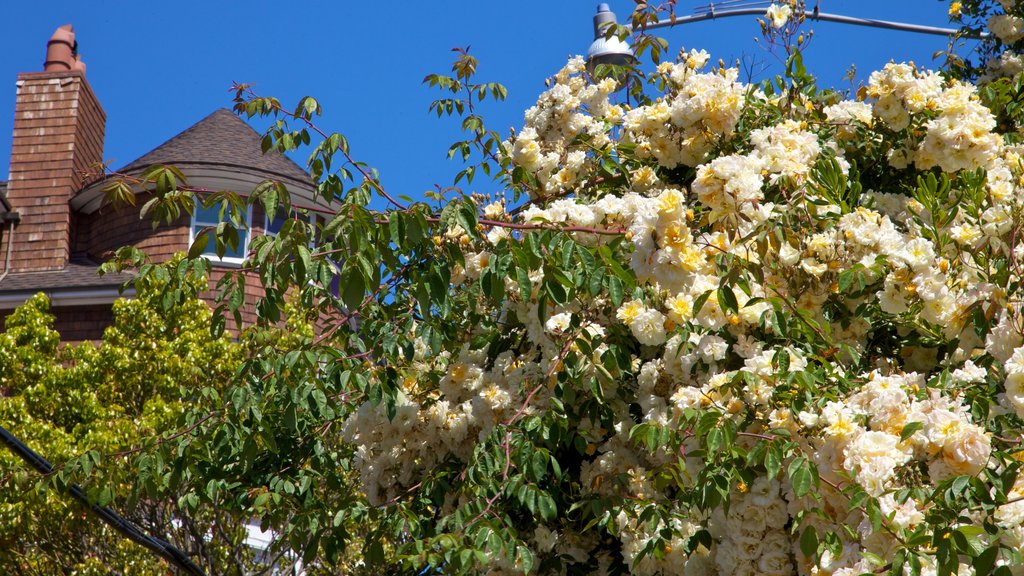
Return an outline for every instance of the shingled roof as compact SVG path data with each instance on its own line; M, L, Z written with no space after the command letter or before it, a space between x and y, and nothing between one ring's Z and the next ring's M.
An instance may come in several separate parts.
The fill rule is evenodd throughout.
M62 270L34 272L13 273L0 280L0 294L24 292L28 296L37 292L57 292L88 288L117 288L135 276L130 272L112 273L103 275L99 275L99 264L82 257L74 257Z
M311 184L310 175L292 160L277 152L261 153L261 135L244 121L228 110L223 108L215 111L205 118L124 167L119 172L126 173L138 172L154 164L179 166L194 165L206 165L230 167L246 170L258 170L272 176L291 179L304 184Z

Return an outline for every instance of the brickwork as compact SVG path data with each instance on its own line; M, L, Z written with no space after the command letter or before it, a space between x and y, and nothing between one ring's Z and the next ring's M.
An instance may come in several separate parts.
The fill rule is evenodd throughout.
M12 273L62 269L71 254L71 216L68 201L86 182L92 166L102 161L105 114L83 75L78 71L29 73L19 74L16 102L14 129L7 195L13 209L21 214L12 249L10 268Z
M188 248L190 219L185 214L172 224L161 224L154 230L150 218L142 218L140 214L141 206L150 199L147 195L139 195L135 207L130 206L117 208L107 206L91 214L78 214L74 216L75 241L72 252L88 254L95 261L104 261L112 257L115 251L122 246L134 246L144 251L155 261L163 261L169 259L174 253L184 251Z
M264 292L257 273L251 272L246 272L246 280L244 305L241 310L242 326L237 326L229 311L226 317L226 324L228 329L236 333L241 329L254 325L256 321L256 302ZM217 294L216 287L218 283L225 275L228 269L214 266L211 271L209 283L211 290L202 294L202 299L213 309L216 305L215 299Z
M54 307L50 311L55 317L54 328L61 336L61 342L65 344L74 344L86 341L98 341L102 339L103 330L113 322L112 305L103 305L68 307ZM0 326L4 325L7 318L14 310L0 310Z
M113 323L112 308L110 304L81 307L55 307L51 311L55 316L55 328L61 335L61 342L66 343L76 343L86 341L97 341L102 339L103 330Z

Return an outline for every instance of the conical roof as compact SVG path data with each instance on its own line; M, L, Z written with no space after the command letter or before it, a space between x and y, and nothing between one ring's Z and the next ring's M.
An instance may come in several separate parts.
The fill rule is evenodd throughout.
M296 163L282 154L270 151L265 154L261 152L261 135L245 122L230 111L222 108L217 110L202 120L121 169L120 173L131 173L140 171L153 164L183 166L192 165L223 166L244 170L254 170L278 177L291 179L307 185L311 184L310 176Z

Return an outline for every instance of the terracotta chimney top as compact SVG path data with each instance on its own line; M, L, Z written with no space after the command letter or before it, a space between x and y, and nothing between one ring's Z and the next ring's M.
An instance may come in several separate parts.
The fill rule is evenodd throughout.
M73 27L70 23L56 29L47 44L46 59L44 65L44 71L51 72L69 71L73 70L85 73L85 66L79 58Z

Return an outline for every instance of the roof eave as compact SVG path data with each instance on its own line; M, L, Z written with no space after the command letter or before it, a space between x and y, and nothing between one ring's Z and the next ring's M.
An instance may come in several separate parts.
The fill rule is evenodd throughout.
M130 298L136 295L135 289L131 286L123 290L119 287L97 287L91 288L66 289L62 288L27 290L20 290L8 292L0 292L0 310L10 310L16 308L36 294L41 292L49 298L51 307L85 306L111 304L119 298Z
M301 207L326 206L316 200L315 188L312 182L301 182L289 176L254 168L220 163L182 162L173 165L183 172L191 185L214 190L231 190L244 196L248 195L261 183L268 180L281 182L288 186L294 205ZM86 187L73 197L70 202L72 209L78 213L93 214L105 204L105 195L103 190L114 176L109 176ZM235 182L244 185L245 189L234 189L230 186L210 185L208 184ZM135 193L141 193L145 190L140 186L133 186Z

